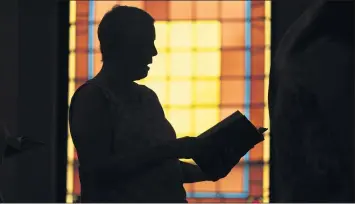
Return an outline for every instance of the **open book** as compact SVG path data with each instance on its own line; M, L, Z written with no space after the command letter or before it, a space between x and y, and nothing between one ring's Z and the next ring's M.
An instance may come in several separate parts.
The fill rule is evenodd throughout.
M203 172L216 179L225 177L240 160L245 154L257 144L263 141L264 139L263 133L268 129L264 128L256 128L241 112L237 111L220 122L197 137L202 143L209 144L216 148L210 149L206 149L203 155L193 158L196 164L200 167Z

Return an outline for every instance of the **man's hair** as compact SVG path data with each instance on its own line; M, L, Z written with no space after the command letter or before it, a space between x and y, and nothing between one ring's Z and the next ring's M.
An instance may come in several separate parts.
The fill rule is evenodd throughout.
M119 51L120 48L124 48L126 44L139 39L139 34L146 32L147 26L150 26L154 24L154 20L153 17L143 10L135 7L115 5L111 10L106 13L99 24L98 29L98 38L100 42L100 48L102 55L102 60L104 61L111 56L115 58L114 53Z

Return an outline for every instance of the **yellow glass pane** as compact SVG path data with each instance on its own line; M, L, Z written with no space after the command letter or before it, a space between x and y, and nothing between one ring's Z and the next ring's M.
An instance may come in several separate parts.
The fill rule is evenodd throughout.
M168 54L164 52L160 52L158 55L153 58L153 62L150 66L149 75L147 76L152 77L167 77L168 73L167 72L168 65L167 62L167 58Z
M69 29L69 51L74 51L76 47L76 25L71 25Z
M169 117L168 119L174 128L176 132L178 137L190 136L192 133L192 110L188 109L179 109L171 108L173 109L169 109Z
M155 45L157 48L158 49L166 49L168 46L168 23L165 21L157 21L155 24L156 36Z
M95 1L95 21L97 22L101 21L101 20L105 14L107 12L113 8L113 6L117 5L117 2L115 1Z
M194 110L195 122L194 120L195 128L194 126L195 133L196 135L200 134L208 129L218 123L219 119L219 111L218 107L214 108L199 108Z
M119 4L122 5L130 6L135 7L142 9L144 9L144 2L142 1L135 1L137 0L133 1L128 1L129 0L125 1L118 1Z
M170 23L169 37L170 41L170 47L173 48L191 48L193 44L193 27L192 22L174 22Z
M211 77L219 77L220 75L221 70L220 66L221 64L221 60L220 51L216 51L212 52L200 52L196 53L196 65L194 75L198 77L206 77L204 76Z
M170 105L191 105L192 103L192 82L190 81L181 81L173 80L169 82L171 83L170 84L169 99Z
M217 19L218 17L218 11L219 1L195 1L196 7L196 17L198 20L203 19Z
M145 85L154 91L157 95L159 99L161 104L163 105L167 105L167 98L168 100L167 94L168 82L166 81L150 80L148 79L144 81L144 85Z
M169 1L169 16L171 20L190 20L192 17L192 1Z
M219 80L215 79L217 80L203 81L195 81L194 103L197 105L215 105L217 106L220 102L220 84Z
M245 44L245 22L223 22L222 25L222 46L225 47L229 47L244 46Z
M196 42L196 47L199 48L212 48L216 49L220 48L221 44L221 27L219 22L217 21L197 21L196 24L196 33L197 37Z
M190 52L172 52L170 55L170 68L171 68L170 72L170 76L173 77L188 77L192 76L193 69L192 68L192 53Z
M221 18L226 19L244 19L245 17L245 1L222 1L221 4L221 13L220 11Z

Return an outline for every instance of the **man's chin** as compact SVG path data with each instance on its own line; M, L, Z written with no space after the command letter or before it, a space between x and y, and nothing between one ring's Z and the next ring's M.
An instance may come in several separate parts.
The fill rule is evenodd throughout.
M148 75L148 71L143 72L137 73L135 77L134 76L134 81L141 80L147 77Z

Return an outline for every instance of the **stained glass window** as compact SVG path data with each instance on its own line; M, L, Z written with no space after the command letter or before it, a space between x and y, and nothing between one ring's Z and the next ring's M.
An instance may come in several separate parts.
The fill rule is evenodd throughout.
M176 130L178 137L185 136L195 136L207 129L236 110L243 112L255 125L268 127L267 92L269 67L270 63L270 1L263 1L71 1L70 24L70 71L69 98L81 84L98 73L101 67L101 58L97 36L97 26L104 14L116 4L135 6L144 9L156 19L155 23L157 36L156 44L159 54L155 58L148 77L138 82L144 84L153 89L157 94L164 108L166 115ZM269 136L266 134L266 140L251 150L227 177L217 182L204 182L185 185L190 202L253 202L257 199L268 203L269 181ZM80 194L80 184L78 174L76 152L69 136L68 147L67 201L72 202L74 198Z

